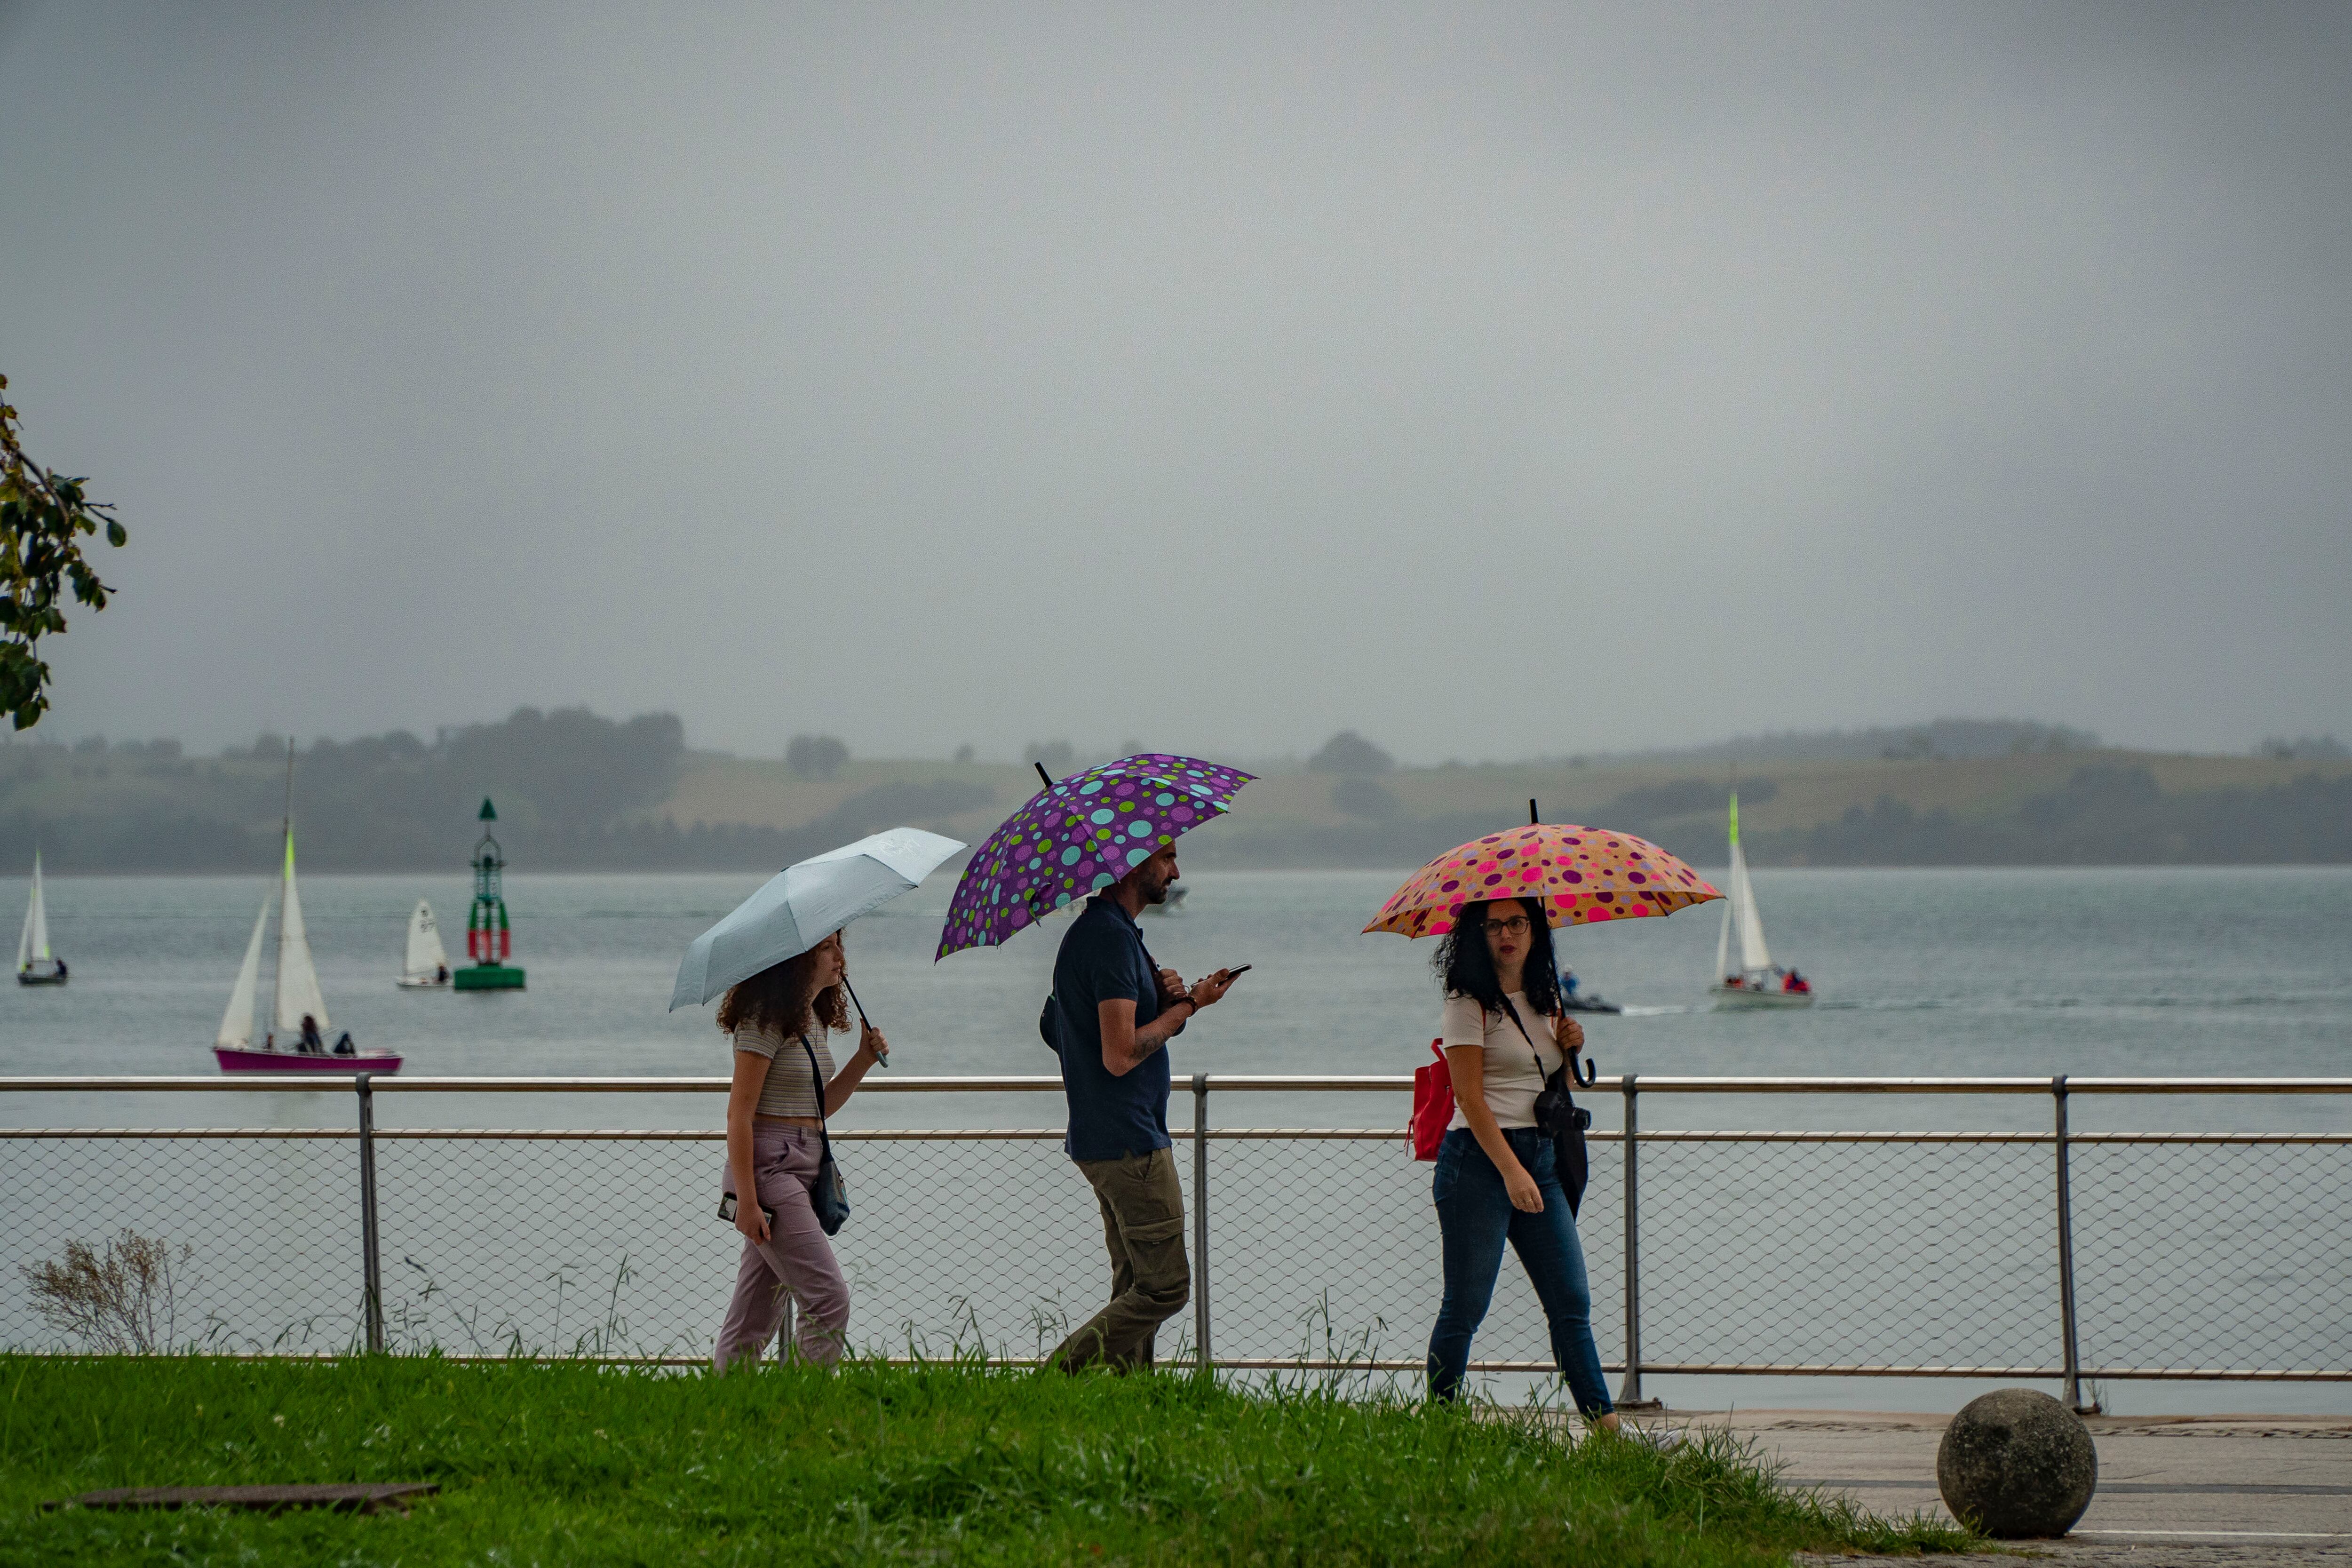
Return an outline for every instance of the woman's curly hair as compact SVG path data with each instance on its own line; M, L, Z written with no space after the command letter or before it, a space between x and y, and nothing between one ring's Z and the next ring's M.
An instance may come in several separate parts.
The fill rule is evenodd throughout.
M1560 1009L1556 952L1549 925L1537 900L1500 900L1464 904L1451 931L1442 941L1433 961L1446 994L1465 996L1477 1002L1488 1013L1501 1013L1504 996L1484 928L1490 910L1514 904L1530 919L1530 943L1523 971L1523 989L1529 1005L1539 1016L1551 1016Z
M845 984L839 983L818 991L814 988L815 957L813 950L779 963L727 989L717 1012L717 1027L730 1036L741 1029L772 1031L789 1037L803 1031L814 1022L834 1031L847 1030L849 1024Z

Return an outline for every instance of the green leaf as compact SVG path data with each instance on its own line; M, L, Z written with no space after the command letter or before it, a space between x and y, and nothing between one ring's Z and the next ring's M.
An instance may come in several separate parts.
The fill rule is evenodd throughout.
M67 625L58 605L68 584L79 602L102 610L110 592L80 552L79 535L96 533L103 521L109 543L117 549L127 543L127 533L105 504L89 500L86 478L51 473L27 457L23 448L16 408L0 400L0 709L18 730L30 729L47 710L50 669L35 653L40 637L61 634Z

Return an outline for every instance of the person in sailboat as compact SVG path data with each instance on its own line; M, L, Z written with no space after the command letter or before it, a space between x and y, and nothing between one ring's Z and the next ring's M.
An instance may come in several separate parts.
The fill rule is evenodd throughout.
M315 1016L306 1013L302 1017L298 1048L301 1054L320 1055L326 1051L321 1031Z
M717 1026L730 1037L734 1068L726 1116L726 1194L737 1197L734 1224L744 1238L735 1289L719 1334L713 1363L720 1371L738 1359L758 1360L762 1345L775 1336L788 1293L799 1309L793 1343L802 1359L830 1365L843 1354L850 1301L847 1284L811 1199L824 1144L821 1119L839 1110L889 1049L882 1032L865 1023L855 1054L836 1071L826 1040L849 1027L843 938L837 931L817 944L727 989L718 1010Z
M447 965L444 963L437 967L436 981L436 984L447 984L451 977Z
M354 1040L349 1030L344 1030L340 1034L331 1052L338 1057L355 1057L357 1053Z

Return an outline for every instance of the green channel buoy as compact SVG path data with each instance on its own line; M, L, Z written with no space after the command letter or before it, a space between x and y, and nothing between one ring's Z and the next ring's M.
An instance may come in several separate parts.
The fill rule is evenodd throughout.
M468 955L476 961L471 967L457 969L451 977L456 990L502 990L525 988L525 971L506 962L511 957L511 933L502 889L504 858L497 839L487 826L473 854L474 894L468 915L467 937ZM492 801L485 796L478 818L487 825L498 819Z

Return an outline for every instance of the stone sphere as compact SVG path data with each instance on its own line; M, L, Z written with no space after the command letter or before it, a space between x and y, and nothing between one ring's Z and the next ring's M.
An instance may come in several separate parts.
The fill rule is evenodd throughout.
M1939 1446L1936 1470L1942 1497L1954 1516L1988 1535L2003 1539L2063 1537L2084 1514L2096 1489L2097 1461L2095 1445L2084 1423L2060 1401L2032 1389L2002 1389L1975 1398L1953 1418Z

